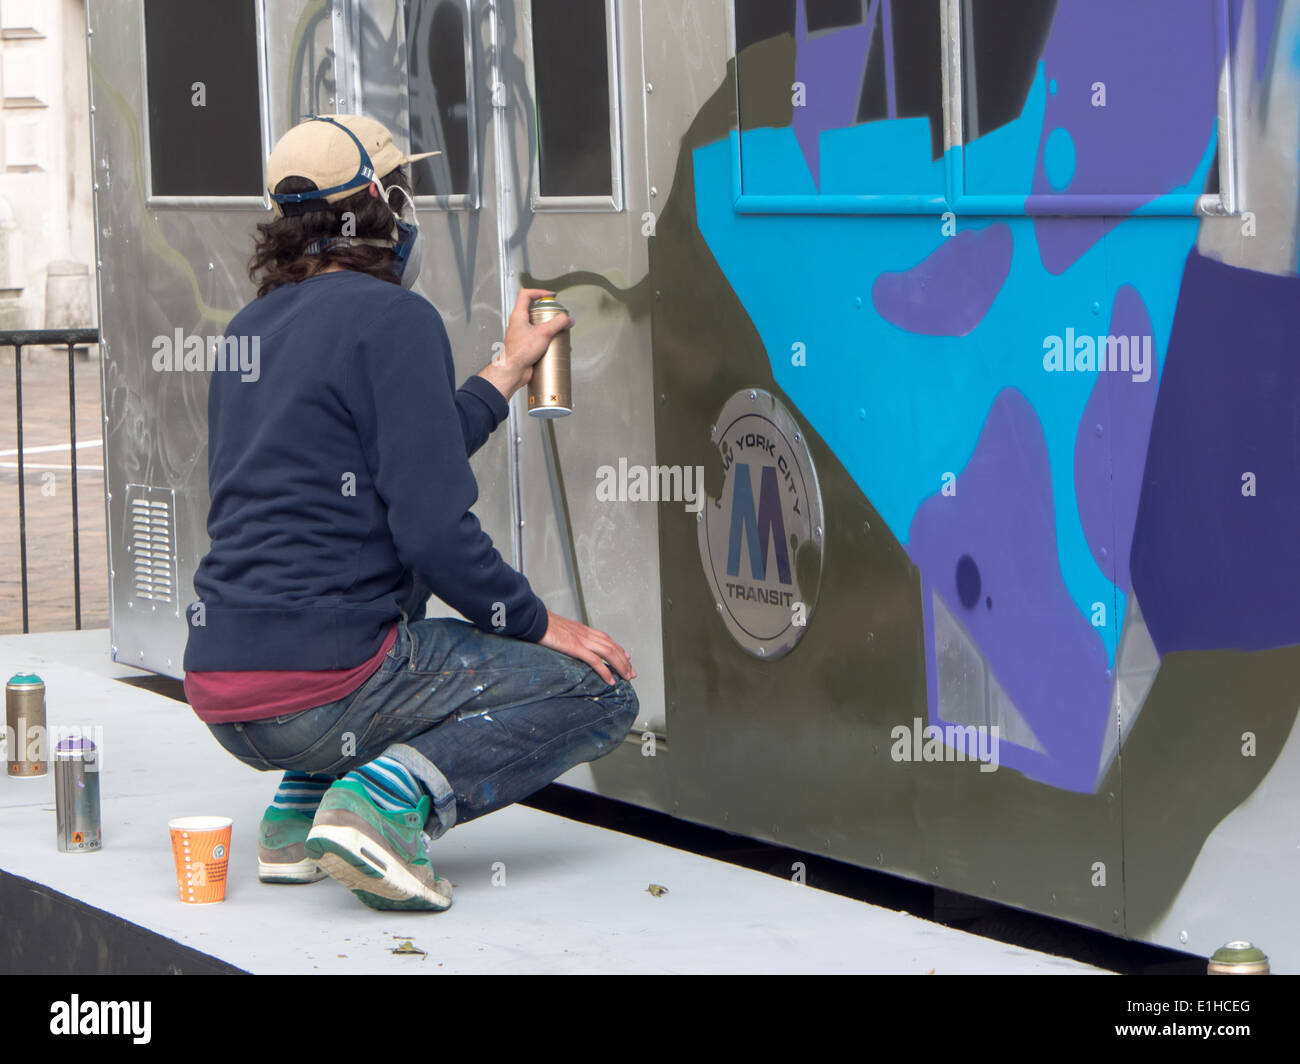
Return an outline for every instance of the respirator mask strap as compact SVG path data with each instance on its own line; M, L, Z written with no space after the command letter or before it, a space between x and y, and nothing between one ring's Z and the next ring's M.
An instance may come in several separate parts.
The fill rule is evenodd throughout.
M398 210L394 210L394 227L392 243L399 279L404 288L410 289L417 279L420 269L420 231L413 201L408 192L399 186L386 189L377 179L374 183L385 203L393 210L389 198L392 192L400 192L404 205Z

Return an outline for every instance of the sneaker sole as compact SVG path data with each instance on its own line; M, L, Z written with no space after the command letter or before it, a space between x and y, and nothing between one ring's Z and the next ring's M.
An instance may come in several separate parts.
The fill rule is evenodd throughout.
M317 882L326 877L326 873L320 869L315 861L308 858L295 863L268 863L258 860L258 873L260 882L280 884L304 884Z
M359 830L337 825L321 825L313 828L306 844L308 852L322 871L350 890L368 906L381 909L444 911L451 906L451 883L442 877L434 876L442 892L429 888L399 863L386 860L371 840Z

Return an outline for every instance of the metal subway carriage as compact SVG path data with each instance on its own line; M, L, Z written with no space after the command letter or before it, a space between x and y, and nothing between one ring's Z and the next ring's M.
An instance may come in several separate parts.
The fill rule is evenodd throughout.
M1300 3L1295 0L382 0L90 0L88 7L108 473L113 652L116 660L179 676L193 572L206 547L206 374L155 369L158 337L215 337L253 293L245 271L254 225L268 216L261 167L272 142L304 114L361 110L386 124L414 151L441 150L412 174L428 253L418 288L443 314L462 378L487 363L519 286L551 287L574 313L574 414L559 420L530 419L517 396L510 420L474 458L481 522L552 609L605 629L634 653L643 715L623 748L563 781L690 820L1205 956L1230 939L1254 939L1282 971L1300 971L1300 925L1291 914L1300 856L1293 813L1300 798L1300 564L1296 564L1300 306Z

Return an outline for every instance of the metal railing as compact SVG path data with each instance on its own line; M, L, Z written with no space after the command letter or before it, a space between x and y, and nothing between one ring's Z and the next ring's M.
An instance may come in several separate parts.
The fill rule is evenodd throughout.
M76 395L74 349L78 346L100 343L100 336L98 328L0 331L0 348L14 347L15 365L18 490L22 619L24 634L29 632L28 574L23 425L22 352L25 346L66 346L68 365L69 424L73 545L73 565L75 616L75 628L82 628L82 612L80 574L80 541L78 504L76 424Z

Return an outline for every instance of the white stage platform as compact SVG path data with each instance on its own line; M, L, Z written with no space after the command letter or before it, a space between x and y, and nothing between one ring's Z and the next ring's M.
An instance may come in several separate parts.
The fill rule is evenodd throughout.
M0 778L0 881L23 904L0 918L0 971L60 970L59 949L97 957L95 970L119 970L112 952L148 940L159 970L205 970L188 950L253 973L972 973L1061 974L1099 971L1072 961L1021 949L724 863L517 805L453 830L433 845L434 866L457 885L454 905L444 914L370 911L332 880L296 887L262 885L256 878L256 828L278 777L249 769L224 752L184 703L118 681L148 675L110 662L107 630L0 637L0 672L37 672L45 681L50 725L103 726L103 851L90 855L56 851L52 774L34 781ZM202 814L227 815L235 820L227 900L218 906L188 907L178 901L166 824L170 817ZM55 927L31 928L32 920L63 921L75 909L78 943L63 944ZM411 955L392 952L408 940L425 953ZM651 882L669 888L658 898L646 890ZM494 867L504 871L504 885L493 885Z

